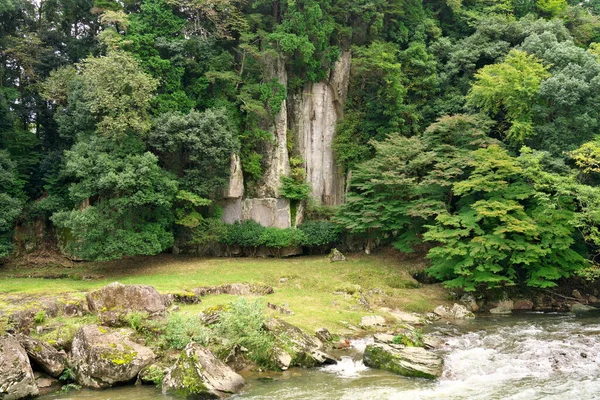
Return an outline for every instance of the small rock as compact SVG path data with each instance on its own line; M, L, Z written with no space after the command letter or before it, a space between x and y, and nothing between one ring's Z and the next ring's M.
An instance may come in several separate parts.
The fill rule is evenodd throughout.
M460 301L469 309L473 312L477 312L479 309L479 307L474 296L471 294L466 294L461 297Z
M335 262L346 261L346 258L338 249L334 248L333 248L330 253L329 258L331 262Z
M422 339L425 348L428 349L436 349L442 347L445 343L445 341L441 338L436 336L430 335L424 335Z
M454 303L453 307L449 308L445 306L439 306L435 308L434 313L438 315L439 317L449 319L470 319L475 317L473 313L466 308L465 306Z
M333 339L331 333L325 328L320 328L315 332L315 336L324 343L326 343L332 340Z
M389 312L398 322L410 324L417 325L422 323L421 318L420 316L405 312L397 310L391 310L393 311L389 311Z
M496 307L489 310L490 314L501 315L505 315L512 314L512 309L504 307Z
M588 301L591 303L598 303L599 301L597 297L593 295L589 295L588 297Z
M513 306L513 310L532 310L534 306L534 303L530 300L519 300L515 301Z
M360 327L364 329L376 326L387 326L386 321L384 317L373 315L375 316L366 316L362 317L360 323Z
M280 278L279 281L279 283L284 283L288 282L288 278Z
M579 299L583 299L583 297L580 292L576 289L575 288L572 292L572 297Z
M351 345L349 340L345 339L339 339L341 340L333 344L333 347L336 349L345 349L350 347Z
M596 312L600 310L598 308L578 303L575 303L570 306L570 312L574 313L575 314L582 314L590 312Z
M289 315L294 314L291 310L283 306L279 306L275 304L269 302L268 304L267 302L267 307L281 314L285 314Z
M374 341L379 343L383 343L387 344L395 342L394 341L395 336L391 334L378 334L374 335Z

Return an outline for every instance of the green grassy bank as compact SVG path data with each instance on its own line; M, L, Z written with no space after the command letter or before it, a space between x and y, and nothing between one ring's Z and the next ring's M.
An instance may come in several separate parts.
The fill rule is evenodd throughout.
M348 256L348 261L331 263L326 256L311 256L285 259L199 258L166 255L137 258L105 263L71 263L66 267L51 263L40 264L18 263L0 268L0 305L8 299L12 302L20 296L43 296L61 293L82 292L95 289L115 281L125 284L150 284L163 293L188 291L197 287L234 283L261 283L273 286L275 293L265 296L268 302L290 309L294 314L281 316L287 321L309 330L325 327L333 331L342 332L350 325L357 325L361 317L375 313L385 316L382 307L418 312L431 311L436 305L447 303L447 292L439 285L421 285L412 278L411 274L424 268L419 261L403 261L391 255L370 255L357 254ZM203 296L201 304L179 306L182 312L196 313L210 307L232 301L236 297L228 295ZM371 307L370 311L364 304L365 299Z

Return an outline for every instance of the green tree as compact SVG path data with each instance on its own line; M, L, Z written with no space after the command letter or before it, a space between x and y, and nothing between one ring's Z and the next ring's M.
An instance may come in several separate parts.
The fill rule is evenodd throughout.
M21 212L24 202L23 183L18 177L15 163L10 158L8 153L4 150L0 150L0 259L8 256L12 250L13 234L15 223Z
M556 192L555 188L542 182L547 176L539 173L541 156L525 148L519 159L510 156L507 151L496 145L474 151L470 165L473 169L468 178L453 185L453 192L458 197L456 211L440 213L424 235L425 240L438 244L427 253L432 264L427 273L445 281L446 286L463 288L469 291L485 288L495 288L523 283L535 287L552 287L559 278L568 277L585 264L585 259L571 248L574 243L575 199Z
M540 102L539 91L542 81L551 76L548 72L548 67L544 66L539 59L520 50L512 50L507 56L504 62L483 67L475 76L476 79L468 95L468 101L470 105L496 116L502 114L505 120L510 126L502 129L510 143L521 143L527 138L533 135L534 129L532 110L536 103Z

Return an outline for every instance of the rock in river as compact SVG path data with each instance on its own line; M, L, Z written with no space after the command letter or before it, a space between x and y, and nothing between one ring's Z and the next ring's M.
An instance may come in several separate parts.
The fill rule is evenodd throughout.
M168 393L173 393L182 397L204 399L217 399L227 394L235 393L241 389L245 383L244 379L223 362L217 358L207 349L196 343L189 343L173 367L169 369L162 382L163 392Z
M0 399L5 400L14 400L38 395L38 390L30 363L26 352L14 337L9 335L0 338Z
M155 356L152 350L129 340L126 335L127 331L113 331L107 328L94 325L89 325L80 328L73 341L71 356L71 363L78 383L84 386L98 389L108 387L116 383L123 383L131 381L136 378L139 372L145 367L154 361Z
M45 372L49 375L55 378L58 378L64 370L66 363L66 356L64 352L58 352L55 348L44 342L24 335L17 335L16 338L27 353L28 356Z
M442 372L443 360L435 354L420 347L406 347L399 345L379 343L375 343L367 346L363 356L363 361L366 366L373 368L386 370L403 376L412 377L419 377L429 379L435 379L440 376Z

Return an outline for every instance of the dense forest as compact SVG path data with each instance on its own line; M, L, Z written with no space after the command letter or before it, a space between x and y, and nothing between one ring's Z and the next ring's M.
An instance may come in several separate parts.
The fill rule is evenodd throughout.
M363 241L366 248L391 245L403 252L426 251L431 276L466 290L520 284L546 288L575 273L594 278L600 237L600 3L557 0L175 0L0 0L0 258L22 253L25 227L42 226L64 251L83 260L107 260L136 255L152 255L174 248L242 247L253 255L260 246L279 250L301 246L310 251L323 251L342 241ZM317 119L321 107L332 107L335 118L327 121L335 133L330 145L333 167L322 186L341 186L339 191L317 189L310 159L315 154L299 129ZM228 218L227 200L252 199L287 209L283 223L265 223L253 210ZM330 91L334 99L324 105L313 95L323 83L340 89ZM307 112L297 104L315 103Z

